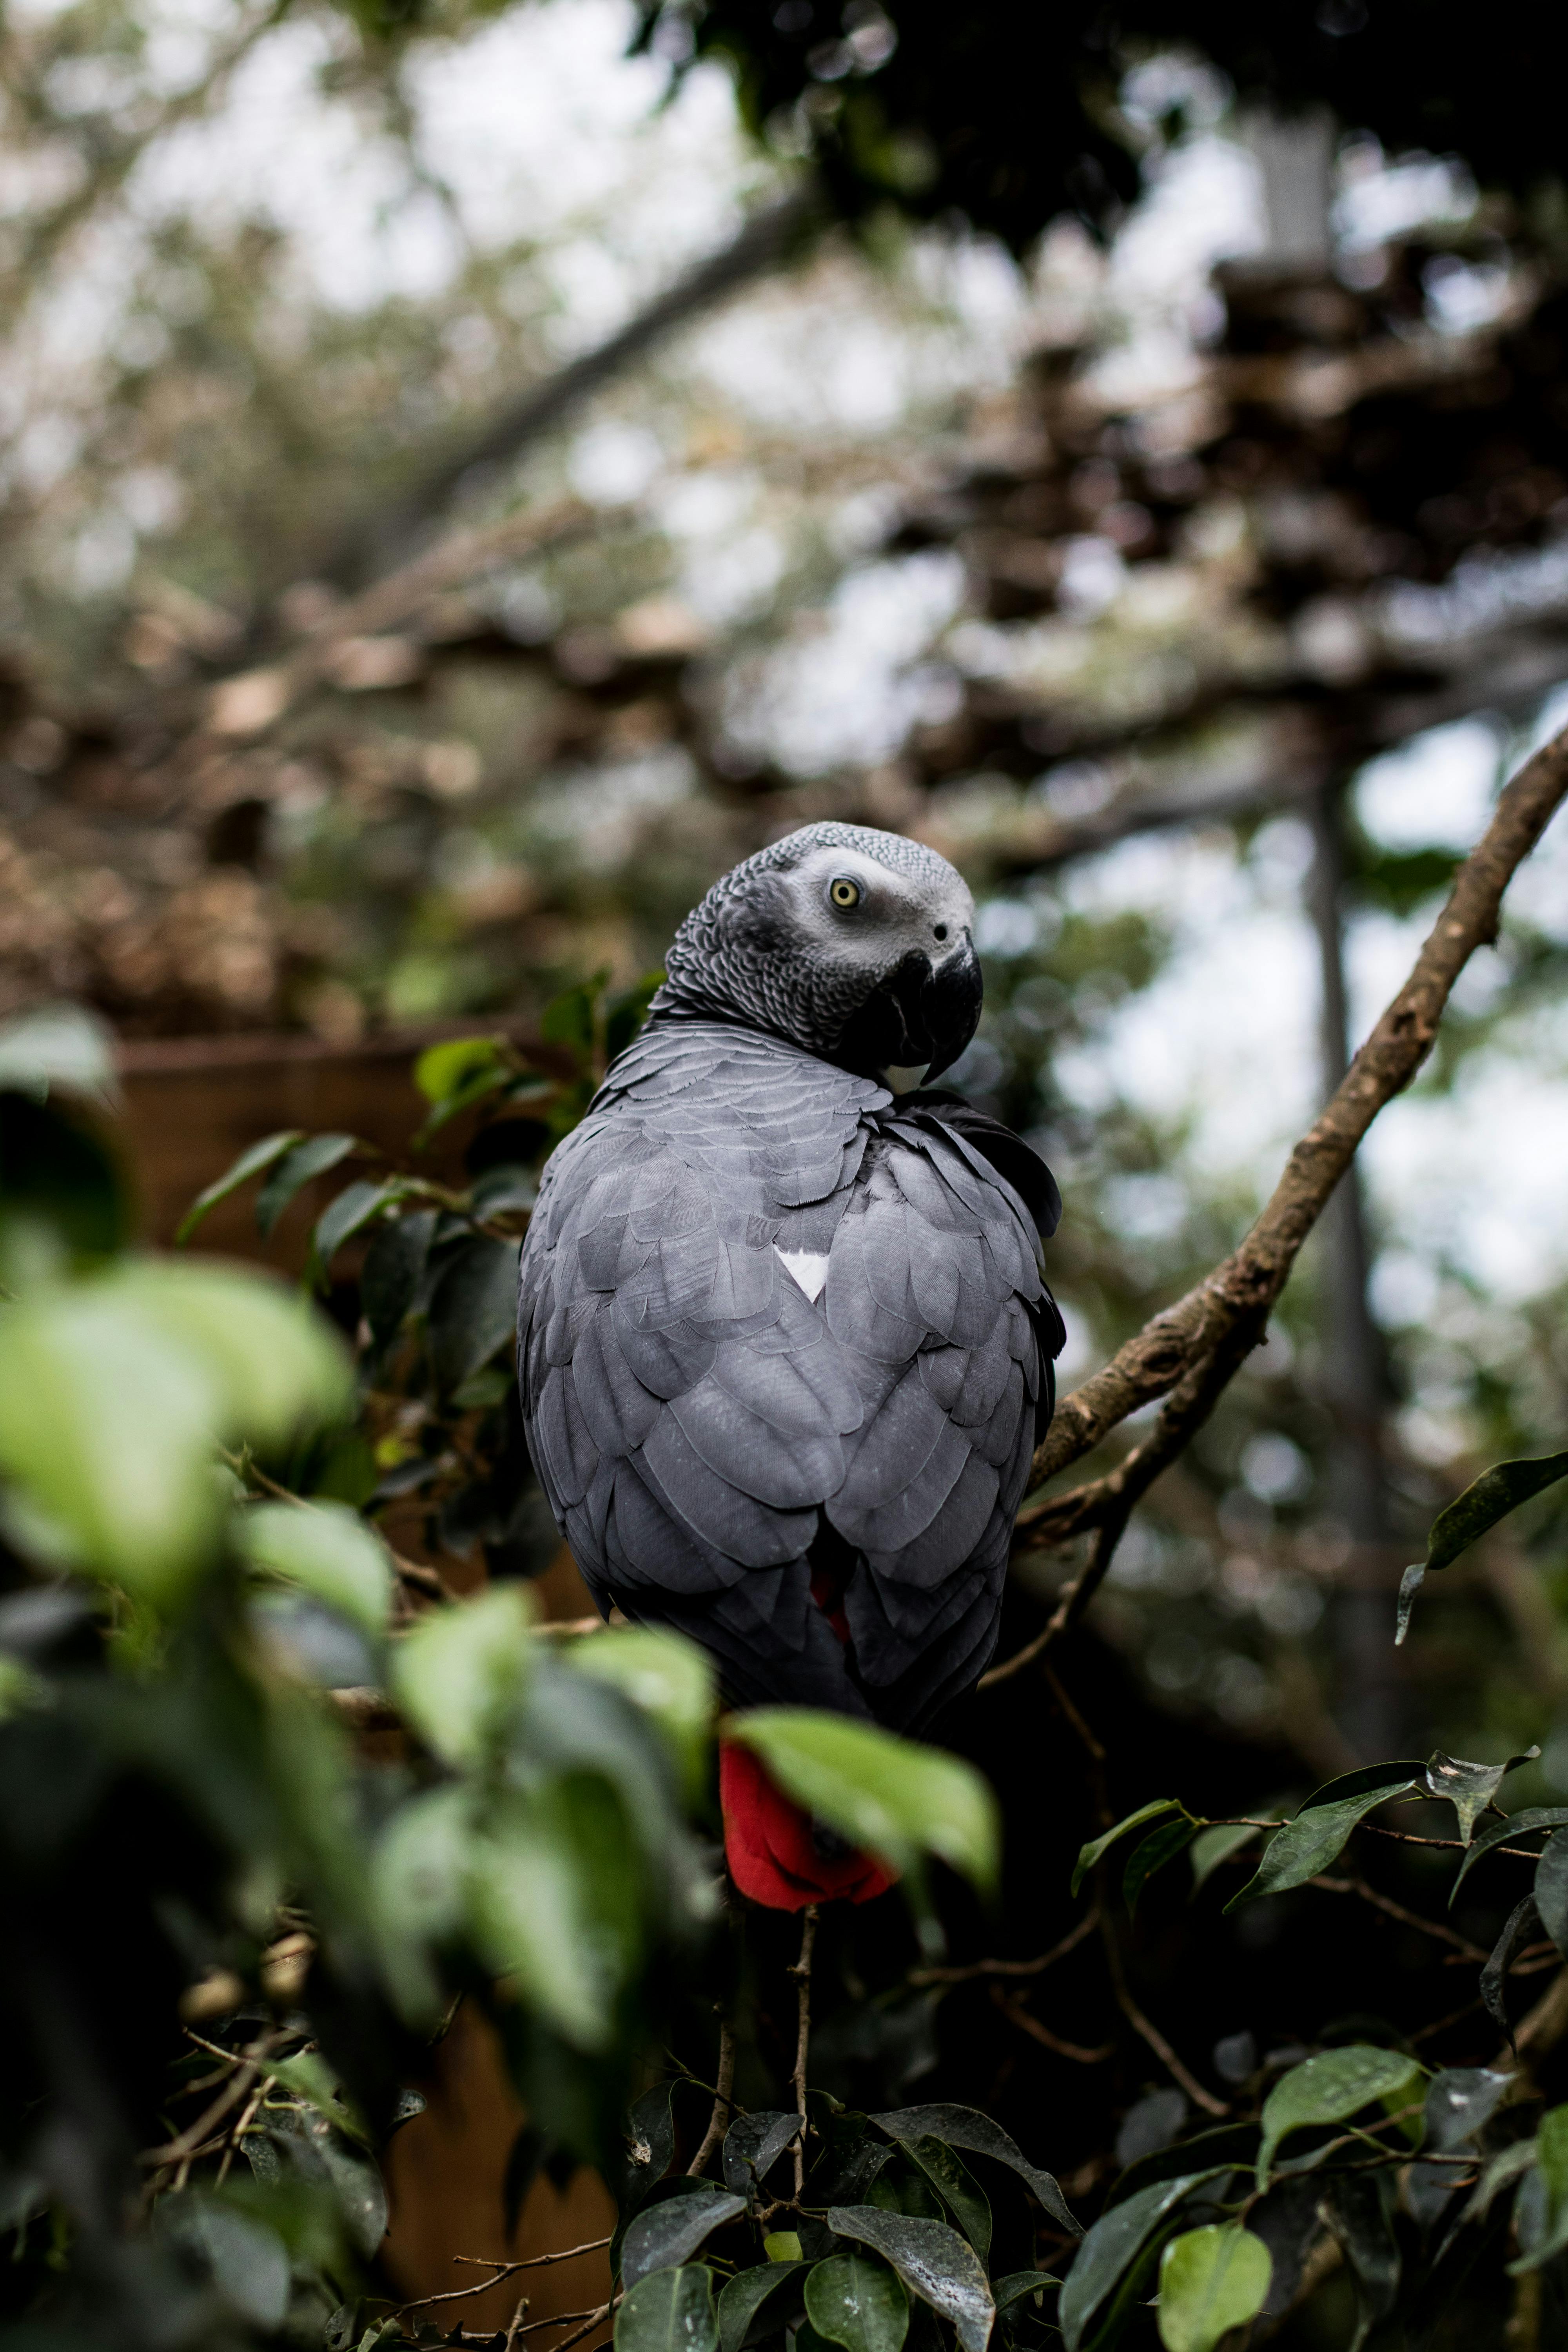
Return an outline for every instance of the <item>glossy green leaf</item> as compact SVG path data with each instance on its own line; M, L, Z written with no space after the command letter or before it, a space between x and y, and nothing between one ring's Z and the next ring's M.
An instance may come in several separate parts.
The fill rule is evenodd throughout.
M576 1670L618 1688L658 1724L672 1749L689 1799L700 1790L715 1704L713 1671L706 1652L681 1635L656 1629L627 1626L607 1629L571 1644L565 1653L567 1663Z
M1568 1827L1568 1806L1526 1808L1491 1824L1474 1837L1457 1874L1448 1898L1450 1909L1469 1871L1489 1853L1500 1844L1510 1843L1532 1832Z
M771 2263L798 2263L802 2258L801 2240L797 2232L786 2231L774 2231L764 2236L763 2246Z
M703 2265L660 2269L643 2278L627 2293L616 2316L614 2334L615 2352L718 2352L718 2325L712 2300L712 2273Z
M909 2296L899 2276L886 2263L866 2255L851 2253L831 2257L816 2264L805 2280L805 2300L807 2317L819 2337L845 2347L845 2352L900 2352L910 2326Z
M772 2333L788 2315L793 2296L798 2293L808 2266L800 2260L796 2236L795 2256L773 2258L759 2266L738 2273L724 2284L718 2300L718 2320L721 2352L742 2352L751 2337Z
M1436 1753L1428 1761L1425 1780L1432 1796L1448 1799L1455 1806L1461 1841L1468 1846L1473 1835L1476 1820L1496 1796L1503 1780L1521 1766L1538 1758L1542 1750L1537 1745L1499 1765L1486 1765Z
M1152 1801L1121 1821L1096 1839L1081 1846L1074 1867L1069 1892L1076 1895L1085 1878L1112 1845L1135 1828L1165 1814L1185 1811L1175 1800L1165 1799Z
M753 1748L786 1795L895 1870L908 1870L922 1852L931 1853L984 1887L994 1885L999 1860L995 1799L975 1769L943 1751L908 1740L851 1718L805 1708L768 1708L731 1716L725 1735Z
M325 1279L337 1251L402 1198L406 1188L398 1181L380 1182L361 1180L350 1184L329 1203L313 1228L310 1247L312 1268L319 1279Z
M477 1764L492 1746L521 1695L530 1664L531 1602L515 1583L500 1583L471 1599L426 1612L394 1649L392 1675L395 1693L407 1719L431 1751L456 1767Z
M340 1133L324 1133L307 1138L277 1160L262 1186L256 1203L256 1222L263 1236L269 1236L295 1197L305 1185L339 1164L357 1150L363 1149L354 1136Z
M992 2210L984 2191L952 2147L939 2137L926 2136L905 2142L906 2152L931 2183L952 2221L973 2246L983 2263L988 2261L992 2232Z
M705 2188L646 2207L629 2223L621 2244L621 2276L629 2291L644 2276L684 2263L717 2228L740 2217L746 2210L746 2199L731 2191Z
M1405 2053L1368 2045L1351 2045L1323 2052L1290 2070L1275 2086L1262 2108L1262 2138L1257 2159L1257 2181L1259 2191L1265 2187L1277 2150L1289 2133L1303 2126L1345 2122L1372 2104L1392 2100L1399 2104L1422 2097L1427 2071Z
M1258 1837L1267 1833L1249 1824L1222 1822L1198 1832L1192 1841L1189 1856L1193 1878L1192 1891L1195 1895L1217 1868Z
M1568 1450L1547 1457L1510 1460L1487 1470L1437 1516L1430 1530L1425 1568L1430 1572L1446 1568L1476 1540L1526 1501L1568 1475Z
M798 2113L762 2110L736 2118L726 2132L721 2154L721 2167L727 2188L750 2199L773 2165L797 2137L804 2119Z
M264 1503L250 1507L236 1519L236 1532L240 1548L253 1567L302 1588L375 1637L384 1632L395 1591L393 1570L384 1544L360 1516L342 1506Z
M1262 2310L1271 2281L1273 2261L1262 2241L1244 2227L1234 2223L1200 2227L1173 2239L1163 2251L1159 2277L1158 2333L1167 2352L1213 2352L1230 2330L1246 2325Z
M952 2324L963 2352L985 2352L995 2313L986 2273L968 2242L944 2222L888 2213L873 2206L829 2209L828 2226L836 2234L868 2244L892 2266L906 2288Z
M510 1349L516 1338L519 1243L478 1235L454 1251L445 1264L431 1297L428 1318L432 1361L441 1393L449 1394L479 1371L503 1346Z
M245 1150L220 1177L198 1194L180 1223L174 1236L175 1247L183 1246L211 1209L273 1165L304 1139L304 1130L288 1129L270 1134Z
M1191 1821L1179 1818L1161 1822L1136 1845L1125 1866L1122 1878L1122 1896L1130 1914L1135 1914L1141 1895L1152 1877L1186 1849L1197 1833Z
M1108 2209L1090 2228L1076 2253L1061 2294L1058 2315L1068 2352L1077 2352L1088 2326L1169 2215L1206 2175L1197 2170L1152 2184Z
M1075 2235L1082 2235L1081 2227L1068 2207L1054 2176L1029 2163L1010 2136L987 2116L959 2103L939 2102L876 2114L869 2120L901 2145L931 2135L952 2147L992 2159L1008 2168L1026 2183L1052 2219Z
M1392 1798L1425 1783L1425 1766L1418 1762L1399 1761L1368 1768L1339 1777L1312 1793L1295 1818L1275 1833L1253 1878L1225 1906L1228 1912L1243 1903L1302 1885L1333 1863L1358 1823L1366 1814Z

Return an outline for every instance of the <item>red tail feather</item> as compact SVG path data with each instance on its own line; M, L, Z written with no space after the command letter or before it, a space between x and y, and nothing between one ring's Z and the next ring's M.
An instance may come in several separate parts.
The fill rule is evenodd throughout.
M740 1892L765 1906L796 1912L809 1904L837 1899L863 1903L886 1891L895 1877L863 1851L851 1848L837 1859L826 1859L816 1850L809 1816L773 1786L757 1756L744 1747L726 1743L721 1749L721 1801L724 1822L726 1855L731 1877Z

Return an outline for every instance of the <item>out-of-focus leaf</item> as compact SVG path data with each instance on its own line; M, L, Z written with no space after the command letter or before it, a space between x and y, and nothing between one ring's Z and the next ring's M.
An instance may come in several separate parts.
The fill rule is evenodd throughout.
M596 973L586 984L563 992L548 1003L541 1018L540 1034L544 1042L567 1047L583 1065L590 1062L595 1049L597 1012L607 976L607 970Z
M394 1336L415 1304L439 1213L434 1208L413 1211L384 1224L373 1236L361 1274L361 1303L377 1346L384 1348Z
M1531 2138L1510 2146L1489 2161L1466 2209L1465 2220L1484 2220L1498 2193L1517 2180L1521 2174L1535 2164L1536 2142Z
M1236 2222L1194 2229L1172 2240L1163 2250L1160 2268L1158 2333L1167 2352L1213 2352L1228 2331L1246 2325L1261 2310L1268 2294L1272 2267L1269 2252L1259 2239Z
M393 1573L384 1545L361 1517L341 1506L319 1506L305 1508L283 1503L263 1503L249 1507L237 1520L237 1531L245 1554L255 1567L301 1587L375 1637L384 1632L393 1600Z
M1391 2314L1399 2292L1400 2259L1388 2203L1379 2176L1349 2172L1330 2173L1324 2184L1323 2210L1356 2281L1360 2305L1358 2326L1348 2352L1359 2352L1375 2324Z
M268 1448L280 1446L301 1428L336 1421L345 1413L353 1395L352 1370L341 1335L325 1317L290 1286L259 1271L215 1264L163 1259L130 1263L104 1277L105 1286L156 1320L172 1336L199 1350L212 1388L213 1418L217 1434Z
M510 1049L506 1039L492 1035L451 1039L429 1046L419 1055L413 1068L414 1082L427 1102L436 1107L447 1103L480 1076L497 1072L502 1077L510 1074Z
M969 2243L944 2222L889 2213L872 2206L829 2209L828 2226L836 2234L868 2244L890 2264L907 2288L952 2325L963 2352L985 2352L994 2316L994 2306L985 2272Z
M308 2051L270 2063L267 2070L274 2082L305 2102L347 2136L367 2147L373 2144L368 2126L347 2095L337 2074L319 2051Z
M1534 1874L1533 1897L1543 1928L1563 1955L1568 1956L1568 1834L1560 1830L1547 1840Z
M1568 2247L1568 2105L1559 2105L1548 2111L1542 2118L1534 2143L1535 2170L1524 2179L1514 2209L1516 2229L1523 2250L1520 2259L1508 2266L1515 2276L1540 2267Z
M1068 2352L1077 2352L1089 2322L1168 2216L1206 2175L1192 2171L1152 2184L1111 2207L1091 2226L1076 2253L1061 2294L1058 2318Z
M779 2158L795 2138L805 2119L797 2113L758 2111L738 2118L728 2128L722 2146L721 2162L726 2186L736 2194L750 2197Z
M1220 1823L1198 1832L1191 1843L1189 1860L1193 1876L1193 1894L1196 1894L1215 1870L1258 1836L1267 1833L1249 1824Z
M289 2301L290 2270L288 2251L277 2231L259 2220L198 2191L188 2190L163 2200L157 2210L158 2231L194 2252L208 2271L225 2301L242 2317L270 2335L281 2327Z
M1138 2101L1125 2113L1117 2133L1114 2148L1117 2164L1129 2168L1172 2145L1180 2137L1187 2120L1189 2110L1186 2095L1174 2085L1153 2089ZM1172 2164L1172 2170L1185 2168L1181 2162Z
M1535 1746L1495 1767L1452 1758L1438 1751L1427 1761L1426 1785L1432 1796L1447 1799L1454 1803L1462 1843L1470 1844L1477 1818L1495 1798L1504 1778L1515 1769L1540 1757L1540 1746Z
M1568 1827L1568 1807L1523 1808L1502 1821L1493 1822L1474 1837L1461 1864L1449 1896L1450 1909L1462 1884L1474 1865L1494 1847L1533 1832Z
M897 1871L909 1870L922 1852L930 1852L984 1888L996 1883L998 1836L994 1799L980 1775L960 1759L847 1717L801 1708L767 1708L731 1716L724 1731L759 1753L772 1778L799 1804Z
M743 2352L752 2337L773 2333L787 2315L791 2299L798 2294L808 2266L799 2259L798 2249L795 2258L770 2260L760 2266L739 2273L726 2283L719 2296L718 2321L721 2352Z
M626 1832L625 1817L610 1787L595 1776L577 1774L552 1780L528 1798L511 1797L494 1810L472 1842L468 1882L469 1921L485 1963L499 1976L514 1976L525 1997L574 2047L591 2052L605 2048L612 2031L614 2008L635 1955L638 1931L637 1858Z
M479 1235L456 1250L442 1269L431 1298L428 1318L432 1360L440 1392L449 1394L476 1374L501 1347L513 1343L516 1327L519 1244Z
M904 2142L907 2153L934 2187L952 2221L974 2248L983 2263L988 2261L992 2232L992 2215L988 2199L952 2148L938 2137L928 2136Z
M712 2273L704 2265L657 2270L642 2279L626 2294L616 2315L614 2334L615 2352L718 2352L718 2326L712 2301Z
M426 1612L395 1647L393 1657L393 1688L407 1718L430 1750L455 1767L472 1766L488 1751L521 1695L530 1663L531 1603L524 1590L512 1583L495 1585L472 1599Z
M629 2223L621 2245L621 2276L628 2290L647 2274L683 2264L716 2228L745 2212L745 2197L714 2188L647 2207Z
M197 1195L174 1234L175 1246L183 1246L211 1209L273 1165L305 1139L303 1129L287 1129L267 1136L244 1150L220 1177Z
M595 1633L572 1644L566 1652L566 1662L578 1671L618 1687L645 1714L652 1717L668 1741L689 1799L700 1790L714 1706L713 1672L706 1653L682 1636L659 1630L627 1626Z
M1069 1892L1074 1895L1078 1893L1085 1878L1112 1845L1136 1827L1164 1814L1185 1812L1176 1800L1153 1800L1124 1818L1098 1838L1082 1845L1074 1867Z
M1136 1845L1125 1866L1122 1880L1122 1895L1130 1914L1134 1914L1142 1891L1158 1871L1186 1849L1197 1832L1192 1822L1180 1818L1162 1822Z
M56 1272L62 1255L82 1269L125 1247L132 1232L131 1199L121 1167L101 1137L74 1109L0 1090L0 1277L7 1289L26 1296Z
M371 1902L380 1930L385 1967L398 2007L412 2021L425 2022L440 2013L440 1984L427 1957L427 1947L445 1941L456 1932L464 1916L468 1866L470 1799L467 1789L450 1785L426 1791L400 1806L383 1828L373 1849L370 1868Z
M258 1196L255 1213L258 1231L265 1236L269 1236L294 1198L306 1184L338 1165L352 1153L363 1148L355 1137L339 1132L312 1136L292 1147L275 1161Z
M1300 1886L1325 1869L1337 1857L1358 1822L1378 1805L1425 1782L1425 1766L1418 1762L1400 1761L1366 1768L1337 1778L1310 1795L1294 1820L1275 1833L1254 1876L1226 1906L1227 1913L1245 1902Z
M1458 2151L1490 2117L1512 2086L1512 2077L1486 2068L1457 2068L1439 2071L1428 2086L1425 2105L1426 2145L1436 2153L1449 2154Z
M1274 2087L1262 2110L1262 2137L1256 2168L1258 2188L1263 2189L1279 2147L1289 2133L1300 2127L1347 2121L1373 2102L1402 2104L1417 2096L1427 2075L1419 2063L1400 2052L1357 2044L1325 2051L1290 2070Z
M953 2147L1002 2163L1022 2179L1052 2218L1074 2235L1082 2235L1081 2227L1068 2207L1057 2180L1050 2173L1030 2164L1010 2136L988 2116L960 2103L939 2102L878 2114L869 2118L878 2127L900 2143L932 2135Z
M1510 1914L1481 1972L1479 1990L1489 2014L1512 2047L1513 2036L1507 2011L1506 1989L1508 1972L1521 1948L1533 1937L1542 1925L1533 1894L1525 1895Z
M41 1103L56 1089L87 1097L111 1110L117 1108L120 1097L114 1057L114 1035L109 1025L89 1009L69 1003L35 1007L0 1024L0 1092L20 1092Z
M909 2329L910 2311L907 2292L896 2273L884 2262L854 2253L831 2257L814 2265L805 2281L805 2298L807 2317L819 2337L845 2347L845 2352L899 2352Z

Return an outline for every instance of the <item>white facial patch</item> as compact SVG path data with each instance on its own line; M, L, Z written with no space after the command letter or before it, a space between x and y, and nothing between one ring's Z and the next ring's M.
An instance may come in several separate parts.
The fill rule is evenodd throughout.
M825 1286L830 1260L826 1253L783 1250L774 1244L774 1253L786 1270L809 1299L815 1302Z
M881 1080L896 1097L912 1092L923 1084L930 1065L916 1066L889 1066L879 1073Z

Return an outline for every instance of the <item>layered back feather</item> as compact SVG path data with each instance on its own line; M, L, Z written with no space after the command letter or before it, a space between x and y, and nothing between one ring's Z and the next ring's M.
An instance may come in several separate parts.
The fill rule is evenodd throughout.
M772 1036L715 1020L665 1017L617 1061L585 1118L550 1160L520 1265L519 1371L529 1444L554 1515L601 1609L683 1631L709 1648L731 1701L816 1705L917 1730L979 1676L994 1646L1011 1528L1037 1432L1049 1412L1063 1327L1037 1266L1036 1218L1055 1225L1055 1186L1020 1139L949 1098L902 1098Z

